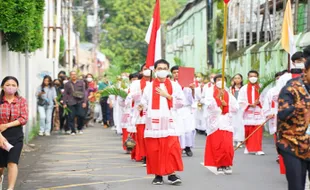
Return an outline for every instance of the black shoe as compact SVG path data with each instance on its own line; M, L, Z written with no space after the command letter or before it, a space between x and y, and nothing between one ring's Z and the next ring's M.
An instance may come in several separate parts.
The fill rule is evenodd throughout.
M224 169L224 167L221 167L217 168L217 172L218 176L220 174L225 174Z
M187 156L192 157L193 156L193 152L191 151L190 147L186 147L185 150Z
M143 165L145 168L147 163L146 162L146 157L143 157Z
M169 175L168 177L168 181L173 185L178 185L182 183L181 179L174 174L173 175Z
M153 185L162 185L163 183L163 177L161 176L156 175L152 182Z

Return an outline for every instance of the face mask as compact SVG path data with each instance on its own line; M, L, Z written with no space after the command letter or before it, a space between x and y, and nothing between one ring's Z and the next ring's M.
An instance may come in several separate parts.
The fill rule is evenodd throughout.
M122 79L125 80L128 78L126 76L122 76Z
M143 76L149 77L151 74L151 70L144 70L143 72Z
M156 77L159 78L166 78L169 73L167 73L169 72L165 70L161 70L156 72Z
M250 83L255 84L257 82L258 78L256 77L250 77L249 79Z
M202 78L198 77L195 79L199 82L202 80L200 79Z
M65 85L68 81L69 80L64 80L63 82Z
M17 87L13 87L9 86L10 87L5 86L4 89L3 89L6 94L10 95L14 95L17 91Z
M295 68L298 69L304 69L305 68L305 64L303 63L295 63Z
M210 78L210 82L213 83L214 83L214 78Z
M221 89L222 87L222 81L218 81L217 83L216 81L216 86ZM226 82L224 82L224 89L226 85Z
M87 82L92 82L94 80L91 78L87 78Z

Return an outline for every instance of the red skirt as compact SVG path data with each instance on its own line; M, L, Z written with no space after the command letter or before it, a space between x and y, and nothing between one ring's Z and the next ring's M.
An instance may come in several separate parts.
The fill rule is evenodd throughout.
M128 137L128 132L126 128L122 128L122 135L123 149L126 151L127 150L125 146L124 145L124 144Z
M131 159L132 159L136 161L142 161L144 156L146 156L145 147L145 141L144 136L145 124L141 124L143 125L137 125L136 128L137 128L137 132L132 135L133 140L136 142L136 146L134 148L131 153Z
M140 152L137 140L137 133L132 133L132 137L135 142L136 142L136 146L132 149L131 154L131 159L137 161L142 161L143 158L140 156L139 152Z
M232 166L233 164L234 153L233 142L233 133L228 131L218 130L217 131L210 135L206 137L206 144L205 153L204 164L205 166L222 167Z
M251 134L259 127L261 128L255 132L245 143L246 149L247 147L248 152L252 153L255 152L262 151L262 147L263 131L263 127L257 126L245 125L245 138L246 138Z
M138 150L139 148L139 156L144 157L146 156L146 151L144 135L145 128L145 124L138 124L137 126L136 124L137 132L137 137L136 141L139 143L137 143L139 147Z
M176 171L183 171L182 152L179 141L179 138L176 136L168 136L170 137L160 138L145 138L145 143L147 147L146 151L147 167L147 174L153 174L162 176L169 175L175 172Z

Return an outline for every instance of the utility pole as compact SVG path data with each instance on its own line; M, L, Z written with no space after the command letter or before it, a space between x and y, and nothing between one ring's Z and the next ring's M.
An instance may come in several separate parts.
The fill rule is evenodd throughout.
M68 58L69 72L73 71L72 70L71 55L71 42L70 44L71 38L71 18L70 20L71 14L71 0L68 0L68 9L67 7L68 15L68 50L67 48L68 54Z
M97 70L97 74L99 77L100 73L100 68L98 66L97 58L97 54L98 40L99 24L98 13L99 9L98 4L98 0L94 0L94 17L95 23L93 39L94 46L93 50L94 60L94 66Z

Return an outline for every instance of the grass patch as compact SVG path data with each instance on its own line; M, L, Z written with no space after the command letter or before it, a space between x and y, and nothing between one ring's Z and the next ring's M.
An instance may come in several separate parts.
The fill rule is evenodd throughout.
M40 129L40 123L37 121L35 125L32 127L30 132L29 133L28 142L32 141L38 134Z

